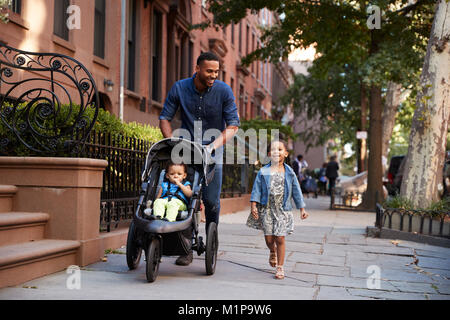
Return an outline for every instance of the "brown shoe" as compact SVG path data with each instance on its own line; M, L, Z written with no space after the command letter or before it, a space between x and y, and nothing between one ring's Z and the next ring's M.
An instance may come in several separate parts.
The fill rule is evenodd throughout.
M192 263L193 259L193 253L191 250L190 253L187 255L179 256L175 262L176 265L185 266L186 266Z
M270 252L269 259L269 263L271 267L275 267L277 262L277 257L276 252Z

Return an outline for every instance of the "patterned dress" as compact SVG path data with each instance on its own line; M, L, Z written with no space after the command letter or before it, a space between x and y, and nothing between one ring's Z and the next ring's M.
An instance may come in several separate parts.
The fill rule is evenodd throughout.
M293 215L291 211L283 211L284 187L285 177L284 173L275 172L271 174L271 179L269 197L267 205L265 206L259 204L257 205L259 217L257 221L253 221L250 216L247 226L263 230L265 235L284 236L292 233L294 228Z

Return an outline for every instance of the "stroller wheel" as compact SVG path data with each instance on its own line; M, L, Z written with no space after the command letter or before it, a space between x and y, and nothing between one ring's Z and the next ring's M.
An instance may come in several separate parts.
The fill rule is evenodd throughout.
M154 282L156 279L158 273L161 254L160 242L158 238L154 238L150 241L146 255L146 273L147 281L150 282Z
M206 248L205 259L205 263L206 271L207 275L211 275L214 274L216 265L218 246L218 238L217 227L216 223L212 222L211 222L208 227L207 233Z
M136 269L139 264L141 257L142 252L142 248L137 244L137 231L133 221L130 225L127 238L126 254L127 264L130 270L132 270Z

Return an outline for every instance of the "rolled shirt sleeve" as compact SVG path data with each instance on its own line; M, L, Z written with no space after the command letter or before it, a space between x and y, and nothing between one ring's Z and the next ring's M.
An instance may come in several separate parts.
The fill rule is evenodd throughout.
M240 122L236 104L235 103L235 98L231 89L228 85L227 88L224 92L225 97L224 95L223 116L224 121L225 119L226 126L235 126L239 127L240 126Z
M297 209L305 208L306 207L302 193L300 185L297 178L294 176L293 180L292 191L292 196Z
M159 120L166 120L171 121L175 115L178 109L180 104L179 100L179 96L177 93L178 87L176 82L172 87L168 94L168 95L164 103L164 105L159 117Z

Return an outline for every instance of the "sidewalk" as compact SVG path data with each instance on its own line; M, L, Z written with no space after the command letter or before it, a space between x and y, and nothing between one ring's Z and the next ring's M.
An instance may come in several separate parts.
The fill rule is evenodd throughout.
M123 248L115 254L107 254L107 262L99 262L81 269L81 290L70 290L66 288L66 281L70 275L65 272L61 272L28 282L16 287L0 289L0 299L156 299L251 300L346 299L412 299L416 300L439 299L450 300L450 249L411 242L369 238L365 237L365 227L374 225L375 213L328 210L329 197L305 198L310 217L303 222L299 217L299 212L295 211L295 232L286 238L286 277L283 281L274 279L274 270L268 264L268 253L262 233L245 226L249 208L237 213L221 216L219 227L219 256L214 276L205 275L204 256L194 255L194 261L188 268L174 265L175 257L162 257L158 279L153 283L146 283L144 258L137 270L128 271ZM368 277L379 269L381 279L379 289L368 289ZM376 281L369 280L369 285L376 285ZM204 233L203 223L200 230Z

